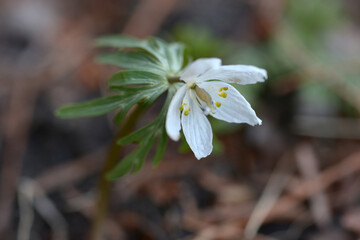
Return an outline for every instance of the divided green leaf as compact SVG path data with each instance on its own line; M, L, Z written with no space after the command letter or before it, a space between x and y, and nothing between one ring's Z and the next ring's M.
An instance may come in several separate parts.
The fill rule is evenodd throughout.
M172 43L170 44L158 38L153 37L146 40L139 40L131 37L120 35L116 35L114 36L108 36L97 39L95 43L97 46L104 47L114 47L120 49L129 48L142 50L146 53L151 55L160 62L164 71L169 75L174 75L178 73L183 68L184 64L184 54L185 48L183 44L179 43Z
M102 115L122 106L124 104L124 100L122 96L114 95L116 96L109 96L81 103L63 107L59 108L56 112L56 116L60 118L69 118L90 117Z
M151 72L142 71L138 70L124 70L119 72L112 75L108 81L108 85L109 87L116 86L120 86L138 84L154 84L165 83L166 85L166 78L163 76L158 75Z
M161 131L161 132L160 136L158 140L157 147L154 157L153 161L153 165L156 166L159 164L162 159L165 152L168 140L168 137L165 129L164 127Z
M122 35L110 35L112 36L107 36L101 37L95 40L95 46L100 47L106 47L125 48L138 48L142 49L146 48L146 40L139 40L139 39L128 36Z
M164 69L156 59L145 53L141 52L111 52L109 53L105 53L99 56L97 59L99 62L113 65L124 68L136 70L140 70L150 72L161 75L164 75L165 73Z

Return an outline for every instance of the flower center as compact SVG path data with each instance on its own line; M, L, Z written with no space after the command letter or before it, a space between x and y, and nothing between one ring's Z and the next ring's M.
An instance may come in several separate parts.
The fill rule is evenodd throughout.
M187 86L189 89L193 89L196 85L196 82L193 80L191 80L187 82Z
M211 95L205 90L197 85L195 81L188 81L187 86L190 91L194 90L196 97L190 93L191 98L194 100L196 99L201 108L206 115L210 113L215 114L217 108L221 107L222 103L215 101L213 101ZM179 110L184 112L184 116L188 116L190 111L190 107L187 103L183 103L180 107ZM228 89L228 87L220 87L218 91L218 96L224 98L228 97L226 92ZM204 107L203 103L205 103L207 107Z

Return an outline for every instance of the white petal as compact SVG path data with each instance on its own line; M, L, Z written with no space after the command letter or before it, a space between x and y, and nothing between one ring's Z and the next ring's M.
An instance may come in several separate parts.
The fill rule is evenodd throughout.
M214 68L221 66L221 59L217 58L201 58L203 59L198 59L187 66L180 78L182 80L186 82L190 80L193 80L202 74L211 69Z
M187 142L194 153L196 158L199 159L203 158L207 156L211 153L213 148L212 143L213 135L210 123L200 108L195 98L193 90L189 89L184 98L184 103L187 103L190 108L187 117L185 114L185 106L183 111L181 120L182 124L183 132Z
M169 105L169 108L167 114L165 127L168 135L172 140L177 141L180 139L180 129L181 131L180 116L181 112L180 109L179 109L182 103L185 94L187 89L187 88L186 84L177 90L177 91L173 97Z
M201 87L207 91L210 95L215 105L220 102L221 106L216 108L215 114L209 113L214 117L228 122L239 123L247 123L253 126L257 124L261 124L262 122L256 115L255 111L251 107L244 97L232 86L226 83L218 81L213 81L209 82L205 82L198 84ZM222 93L226 93L226 98L220 96ZM227 87L227 90L219 90L224 87Z
M242 65L226 65L211 69L200 76L198 80L199 82L208 80L215 79L223 81L230 83L245 84L252 84L265 81L267 78L267 74L266 70L254 66Z

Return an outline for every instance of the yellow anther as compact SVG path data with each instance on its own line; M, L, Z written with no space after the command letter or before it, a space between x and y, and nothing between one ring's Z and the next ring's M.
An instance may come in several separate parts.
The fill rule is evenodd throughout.
M221 105L221 103L220 102L216 102L215 100L215 103L216 107L220 107Z
M184 103L180 106L179 110L182 111L183 111L184 106L188 104L186 103Z
M219 92L223 91L227 91L228 89L228 87L221 87L219 90Z
M187 116L188 116L190 111L190 107L184 111L184 115Z
M220 97L226 98L227 97L227 93L223 92L222 92L218 94Z

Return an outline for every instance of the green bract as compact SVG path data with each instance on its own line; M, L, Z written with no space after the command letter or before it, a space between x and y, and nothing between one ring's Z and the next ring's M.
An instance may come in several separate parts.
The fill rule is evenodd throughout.
M165 150L167 139L167 135L165 129L164 124L169 103L179 85L178 83L170 84L168 79L174 79L178 78L183 68L187 63L187 58L184 49L184 45L177 43L167 43L157 38L152 38L145 40L141 40L125 36L119 35L117 36L108 36L100 38L96 40L96 46L103 47L117 48L118 50L100 55L97 59L99 62L117 66L124 69L111 76L108 82L109 88L113 95L96 99L89 101L60 108L56 111L56 115L60 118L73 118L98 116L114 110L119 110L114 119L115 123L119 125L133 105L138 104L143 107L147 107L153 103L161 94L168 90L166 101L158 117L148 125L135 131L127 136L119 140L117 144L124 145L136 142L138 144L137 148L123 159L107 176L111 179L119 177L132 170L134 173L140 169L147 155L157 140L157 147L154 158L154 164L159 163Z

